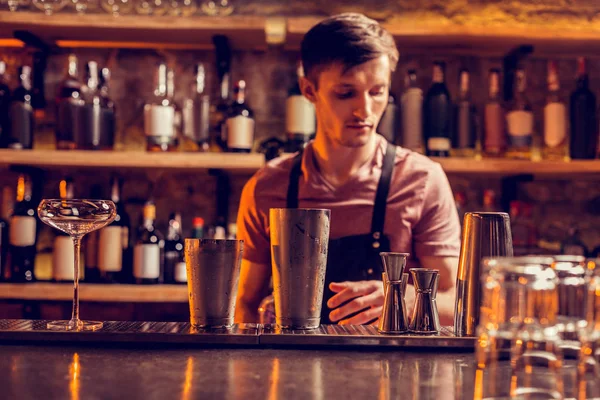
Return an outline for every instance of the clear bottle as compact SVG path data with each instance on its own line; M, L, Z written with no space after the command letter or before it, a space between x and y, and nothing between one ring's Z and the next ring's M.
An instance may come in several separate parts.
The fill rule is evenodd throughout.
M170 215L169 226L167 236L165 243L165 266L164 271L165 283L176 284L183 284L187 283L187 276L183 250L184 246L182 235L181 217L181 213L175 213Z
M454 116L454 131L453 144L451 152L451 156L462 157L475 157L477 137L477 115L475 106L472 101L471 97L470 82L470 75L468 69L462 69L459 74L459 95L455 105Z
M484 128L483 151L486 156L495 157L502 156L507 148L506 140L505 117L500 95L500 71L497 69L491 69L488 76L489 84L488 98L484 110Z
M230 152L250 152L253 146L254 140L254 133L255 125L254 114L251 108L245 103L246 88L246 84L244 80L239 80L234 87L234 99L228 111L224 126L226 130L227 144L227 150Z
M116 217L112 223L99 231L98 248L98 268L100 276L100 280L105 283L126 283L131 281L131 272L127 273L127 268L130 262L129 255L130 218L125 209L124 204L121 200L121 182L117 177L113 177L111 183L111 200L116 204Z
M205 152L210 150L210 97L206 88L206 72L203 63L196 64L196 77L192 95L188 98L184 100L182 112L183 122L183 134L195 142L198 146L199 150Z
M138 231L138 238L134 247L133 260L133 276L136 284L156 284L161 283L163 274L164 260L164 240L162 234L155 228L156 210L155 205L150 201L145 204L143 211L143 221Z
M107 150L110 150L114 148L116 133L116 108L114 103L110 97L110 85L111 73L109 68L105 67L101 69L100 78L100 85L99 90L101 102L100 142L99 148Z
M545 159L554 160L569 160L569 151L568 147L569 141L567 125L567 109L565 104L560 95L560 85L557 66L555 61L548 61L548 73L547 78L548 90L547 101L544 110L544 150L543 155Z
M396 104L396 100L391 90L388 95L388 103L379 123L377 128L377 132L384 137L385 137L388 142L395 144L401 128L401 119L400 108L398 104Z
M34 116L34 110L32 104L31 67L27 66L22 66L19 70L19 78L20 84L14 91L12 95L9 112L10 124L10 135L8 147L15 149L32 149L34 142L34 129L35 125Z
M18 178L16 196L16 202L9 223L9 252L10 280L14 282L35 282L34 265L36 253L37 231L37 226L36 205L32 200L32 180L28 175L20 174Z
M64 76L58 87L57 93L55 101L56 107L56 145L57 149L73 149L77 148L78 139L77 137L79 124L78 119L81 114L81 110L85 103L83 98L82 87L78 74L78 58L73 54L68 55L68 65Z
M450 95L445 83L445 64L441 62L435 62L433 68L433 82L424 99L423 112L423 132L428 156L448 157L451 146L451 133L452 105Z
M309 141L313 138L316 131L316 115L314 105L301 92L299 83L300 79L304 77L304 71L301 63L298 63L294 85L290 88L286 102L286 133L288 141L286 147L287 152L295 152L304 148Z
M213 140L213 144L211 148L212 151L227 151L227 143L226 130L224 127L230 104L230 74L227 70L222 76L219 87L219 97L216 102L217 103L211 105L211 111L212 121L211 121Z
M416 70L409 69L405 78L405 91L401 98L402 130L402 146L408 149L422 153L424 152L423 141L423 119L422 115L423 109L423 92L418 85Z
M10 134L10 120L9 116L11 92L6 77L6 63L0 59L0 148L5 148L8 146Z
M168 69L165 62L159 64L156 72L155 81L156 85L152 99L144 106L144 128L147 144L147 151L175 151L178 144L175 127L175 107L172 99L168 95L167 83L168 81Z
M55 282L59 282L72 283L74 279L74 246L73 241L69 235L63 232L57 230L53 244L52 267L52 277ZM73 182L69 177L60 181L59 188L60 198L63 200L70 200L74 198L74 191ZM80 280L82 280L83 264L85 263L80 263Z
M509 146L506 156L510 158L521 159L531 159L534 128L534 117L531 105L526 95L526 75L524 69L520 68L516 72L516 76L514 90L514 98L510 110L506 113L507 130L508 132Z
M579 57L578 60L577 82L575 91L571 94L570 101L570 126L571 130L570 141L570 159L593 159L596 157L598 142L598 128L596 102L596 98L593 92L589 88L589 79L584 58Z

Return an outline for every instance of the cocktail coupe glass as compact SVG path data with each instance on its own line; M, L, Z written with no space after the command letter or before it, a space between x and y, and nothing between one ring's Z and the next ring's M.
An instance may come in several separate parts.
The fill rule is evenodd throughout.
M112 201L100 200L72 199L68 200L54 199L43 199L38 207L38 214L41 221L69 235L73 241L74 247L74 290L72 316L70 321L53 321L48 323L47 328L53 330L73 331L92 330L102 329L103 323L96 321L83 321L79 319L79 274L81 241L84 235L107 225L113 221L116 215L116 206Z

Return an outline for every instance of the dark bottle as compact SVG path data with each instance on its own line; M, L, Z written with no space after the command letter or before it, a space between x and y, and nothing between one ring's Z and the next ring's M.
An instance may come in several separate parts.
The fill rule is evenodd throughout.
M129 238L130 226L130 219L121 200L121 181L116 177L112 179L111 188L111 200L116 204L116 217L112 223L99 231L98 252L98 268L101 281L107 283L126 283L131 281L130 250Z
M10 128L9 110L10 108L10 89L7 83L5 76L6 68L6 64L4 61L0 61L0 148L6 148L9 142Z
M579 236L579 232L577 228L570 228L568 232L568 236L562 244L561 254L568 255L587 256L588 254L586 245L582 241Z
M316 131L316 120L315 107L301 92L299 81L304 75L302 64L300 62L296 71L296 78L294 84L288 92L288 96L286 102L286 130L287 138L286 151L291 152L297 152L304 148L309 141L313 138Z
M161 282L163 267L163 260L164 240L162 234L156 230L154 224L156 216L156 212L155 205L151 202L147 202L143 210L143 222L139 229L137 242L134 248L133 263L133 276L136 284L156 284Z
M97 229L85 235L83 239L84 242L83 249L85 257L85 281L91 283L95 283L100 281L98 266L99 233ZM99 199L103 198L101 185L96 184L92 186L90 194L90 199Z
M468 69L461 69L459 76L459 95L455 105L454 116L454 131L452 151L452 156L465 157L472 157L475 155L477 135L477 116L476 109L471 99L470 82L470 75Z
M14 282L31 282L35 281L34 264L36 253L37 226L36 205L32 200L32 182L30 176L21 173L18 178L16 197L16 201L10 221L9 236L9 254L10 280Z
M164 271L165 283L176 284L183 284L187 283L187 278L186 267L184 259L184 245L182 236L181 217L180 213L176 213L170 215L169 226L167 236L165 243L165 266Z
M8 222L9 214L8 210L9 206L9 199L5 195L8 191L3 191L1 200L0 209L0 281L8 279L7 263L7 259L9 244L9 226Z
M239 80L234 87L234 99L228 110L227 117L225 121L224 128L226 132L225 137L227 137L227 150L230 152L250 152L253 146L255 125L254 114L250 107L245 103L246 88L246 84L244 80Z
M489 76L488 98L484 108L484 128L483 151L488 156L499 156L503 154L506 149L506 142L505 119L504 112L500 95L500 71L497 69L490 69Z
M230 103L231 61L231 48L227 36L223 35L215 35L212 39L215 47L216 65L216 69L219 82L219 97L211 106L211 130L213 138L213 143L211 146L211 151L226 151L227 145L226 131L223 127L229 109Z
M571 129L570 142L570 159L592 159L596 157L598 141L598 127L596 111L596 98L589 88L589 80L584 59L580 57L578 61L577 86L575 91L571 94L570 103L570 125Z
M200 151L207 152L210 148L210 97L206 89L206 74L204 65L200 63L196 67L196 77L194 87L191 96L184 101L182 110L183 126L183 134L195 142L198 146Z
M31 67L27 66L22 66L19 70L19 79L20 83L13 93L11 99L9 114L10 122L10 137L8 147L15 149L30 149L33 147L34 129L34 110L32 104L31 79Z
M110 149L114 147L116 127L115 112L116 114L115 105L109 94L111 74L109 68L105 67L101 69L100 80L100 85L101 111L101 132L100 136L101 138L100 142L102 148Z
M441 62L435 62L433 68L433 82L425 97L423 105L423 131L425 144L428 156L448 157L451 146L451 132L452 106L450 96L445 83L444 72L445 64Z
M81 114L81 109L84 105L82 86L78 76L78 59L74 54L70 54L68 58L68 65L63 79L59 85L55 101L56 105L56 143L57 149L75 149L79 140L77 137L79 124L78 120Z
M56 230L53 244L52 265L52 277L55 282L59 282L72 283L74 279L74 246L73 241L69 235L61 231ZM74 198L74 190L73 181L69 178L60 181L59 186L59 192L61 200L69 200ZM80 269L80 280L84 279ZM86 237L86 245L89 238L89 233Z
M396 103L395 97L390 91L388 98L388 104L384 113L382 116L376 131L387 139L387 141L393 144L396 143L396 140L400 133L402 119L401 121L400 107Z
M205 235L204 234L204 219L201 217L196 217L193 219L193 223L192 238L201 239L203 239Z
M147 144L147 151L175 151L177 147L178 143L175 127L175 106L172 99L169 95L168 86L168 68L165 62L161 62L156 70L155 83L155 89L152 98L144 105L144 128Z
M90 150L111 150L114 145L114 110L108 109L110 100L102 93L98 65L95 61L89 61L86 66L86 70L87 82L82 91L85 104L80 110L81 114L78 120L79 124L76 136L78 140L77 147L81 149ZM112 114L112 118L107 118L107 112Z

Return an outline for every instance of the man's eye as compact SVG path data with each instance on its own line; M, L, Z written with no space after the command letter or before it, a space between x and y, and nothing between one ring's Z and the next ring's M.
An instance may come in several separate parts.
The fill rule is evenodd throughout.
M383 90L378 90L380 91L371 92L371 95L374 96L381 96L385 94L385 91Z
M347 92L340 92L336 93L336 96L341 99L347 99L353 96L353 92L349 91Z

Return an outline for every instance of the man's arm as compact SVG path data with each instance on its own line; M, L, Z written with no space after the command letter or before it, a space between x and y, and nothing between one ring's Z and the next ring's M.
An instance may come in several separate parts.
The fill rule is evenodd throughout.
M422 267L439 270L439 283L436 301L440 318L440 322L442 326L453 326L456 289L455 287L457 274L458 262L458 257L421 256L419 260Z
M235 317L235 323L255 323L259 322L258 313L258 308L262 299L268 295L269 282L269 278L271 274L271 269L270 265L256 263L243 259L241 264L240 277L236 304Z

